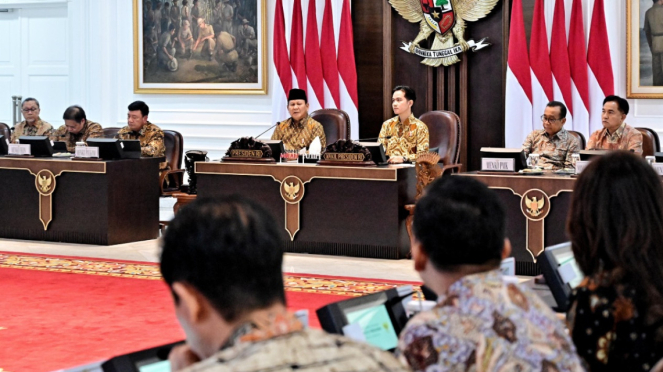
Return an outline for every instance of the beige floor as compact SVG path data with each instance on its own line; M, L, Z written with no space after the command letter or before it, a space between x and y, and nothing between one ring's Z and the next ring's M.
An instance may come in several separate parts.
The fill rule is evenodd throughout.
M413 268L411 260L392 260L359 258L339 256L331 256L300 254L285 254L283 270L289 273L301 273L368 278L410 281L420 281L419 277ZM153 240L110 246L102 246L34 241L0 239L0 251L23 253L46 254L139 261L150 262L158 262L159 245L158 240Z

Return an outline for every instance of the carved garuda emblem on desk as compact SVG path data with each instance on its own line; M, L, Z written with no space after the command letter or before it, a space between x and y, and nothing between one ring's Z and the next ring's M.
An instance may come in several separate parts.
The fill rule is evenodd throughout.
M457 55L470 50L477 51L491 44L485 43L486 37L478 41L463 39L467 21L476 21L487 16L499 0L389 0L390 5L404 18L413 23L419 23L420 31L414 40L408 43L403 42L402 50L425 58L420 63L435 67L442 65L447 66L454 64L460 61ZM435 32L431 49L425 49L419 48L419 44L430 37ZM454 44L454 35L458 42Z
M52 194L55 189L55 175L51 171L47 170L40 170L35 177L35 185L38 192L42 195L47 196Z

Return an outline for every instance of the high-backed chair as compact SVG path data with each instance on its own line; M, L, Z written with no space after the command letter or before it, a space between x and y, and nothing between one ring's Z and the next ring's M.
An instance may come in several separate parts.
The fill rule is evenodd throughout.
M461 130L461 125L460 118L454 113L450 111L445 111L439 110L437 111L430 111L421 115L419 119L427 125L429 132L429 142L431 151L437 150L437 152L440 156L440 162L446 165L458 164L460 152Z
M586 146L586 141L584 136L581 132L570 130L566 131L573 136L578 140L579 144L580 145L579 150L584 150Z
M182 168L183 154L183 137L179 132L171 130L164 130L164 135L165 157L170 169L161 172L160 181L162 196L171 196L174 192L179 192L183 183L183 177L184 169Z
M311 117L322 124L326 138L326 143L329 144L333 143L340 139L346 139L350 138L351 134L350 119L348 115L345 111L337 109L319 109L310 114Z
M115 138L115 137L121 128L117 127L106 127L108 128L103 128L104 136L104 138Z
M636 130L640 131L643 137L643 156L653 156L655 152L660 152L660 142L658 134L653 130L649 128L639 127Z
M0 135L3 135L5 139L11 141L11 133L10 128L7 124L3 123L0 123Z

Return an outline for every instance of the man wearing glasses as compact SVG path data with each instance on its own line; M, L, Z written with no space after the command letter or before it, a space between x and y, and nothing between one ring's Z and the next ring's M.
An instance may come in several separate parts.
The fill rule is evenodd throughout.
M603 102L603 107L601 116L602 120L603 129L598 130L591 134L587 146L588 150L602 149L611 150L627 150L639 154L643 154L643 137L639 130L625 123L626 117L629 111L629 105L626 99L612 95L606 97Z
M17 144L19 136L50 136L53 131L52 125L40 119L39 115L40 113L40 109L39 102L34 98L26 98L22 103L22 114L25 120L16 125L10 141Z
M578 142L576 138L563 128L566 118L567 109L563 103L555 101L551 101L546 106L544 113L541 117L543 129L536 130L529 134L523 144L522 148L526 156L532 153L540 155L537 166L543 169L556 170L573 167L571 154L576 153L580 150Z

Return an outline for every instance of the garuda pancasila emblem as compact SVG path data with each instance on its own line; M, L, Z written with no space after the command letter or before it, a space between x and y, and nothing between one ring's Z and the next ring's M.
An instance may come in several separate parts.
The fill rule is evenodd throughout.
M529 213L534 217L536 217L540 215L541 214L541 210L544 206L545 201L543 197L539 200L538 201L536 196L531 199L525 196L526 201L526 205Z
M285 193L290 200L294 200L296 199L300 189L300 184L298 183L293 185L292 181L291 183L285 183L284 187L285 191Z
M414 40L408 43L403 42L401 49L424 58L421 63L435 67L442 65L448 66L460 61L457 55L468 50L477 51L489 45L484 38L478 41L464 39L464 33L466 26L466 21L476 21L487 16L499 0L388 0L393 8L403 17L410 22L420 24L420 31ZM427 39L435 31L435 36L430 50L419 48L419 43ZM458 42L454 44L454 35Z

